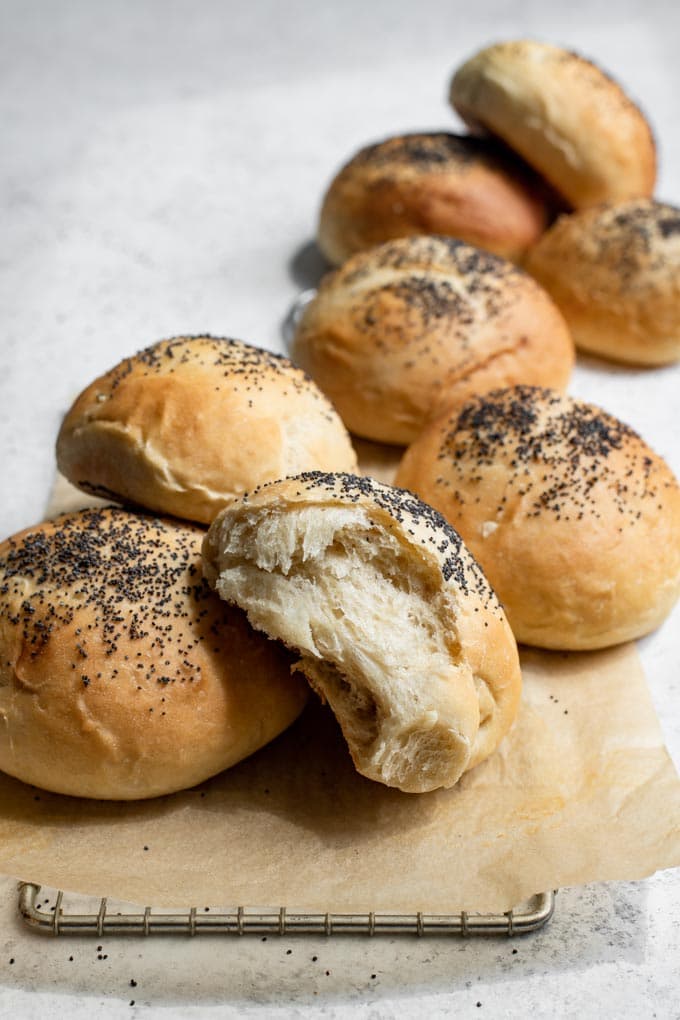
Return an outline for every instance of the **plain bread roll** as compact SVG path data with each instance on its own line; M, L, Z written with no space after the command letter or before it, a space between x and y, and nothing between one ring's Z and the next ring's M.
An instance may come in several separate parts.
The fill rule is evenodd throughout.
M550 44L526 39L497 43L479 51L455 72L450 91L451 104L472 128L482 127L500 138L534 168L575 208L652 195L656 177L656 149L653 134L644 115L618 84L593 63L572 52Z

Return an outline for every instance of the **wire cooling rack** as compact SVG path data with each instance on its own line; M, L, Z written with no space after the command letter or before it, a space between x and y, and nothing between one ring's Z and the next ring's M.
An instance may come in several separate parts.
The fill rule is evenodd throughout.
M381 935L441 936L446 935L519 935L540 929L553 915L556 894L552 892L536 895L516 909L497 914L466 912L451 914L391 914L370 912L366 914L320 913L297 912L283 907L265 911L243 907L226 910L221 908L193 907L181 912L169 912L147 906L135 912L127 912L127 907L120 909L105 898L95 901L96 908L83 913L83 898L57 891L54 899L40 885L23 882L19 887L18 909L21 919L31 931L53 936L78 935L84 936L123 935L151 936L162 935L311 935L334 936L344 934L376 936Z

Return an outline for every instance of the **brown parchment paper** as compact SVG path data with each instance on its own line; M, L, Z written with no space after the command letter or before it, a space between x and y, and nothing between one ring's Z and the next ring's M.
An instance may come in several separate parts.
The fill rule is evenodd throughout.
M244 905L334 912L503 911L540 891L599 880L634 879L680 863L680 782L666 748L634 645L599 652L565 654L523 650L524 687L519 719L497 753L464 777L454 789L419 795L403 794L367 780L355 773L334 718L315 701L284 735L246 761L192 791L137 804L95 802L47 794L0 774L0 870L17 878L84 893L161 906ZM54 492L52 510L82 503L84 498L62 486Z

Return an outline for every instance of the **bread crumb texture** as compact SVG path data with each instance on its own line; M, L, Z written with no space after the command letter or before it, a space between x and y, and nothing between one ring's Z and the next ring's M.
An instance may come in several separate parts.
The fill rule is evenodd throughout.
M516 648L498 600L457 534L435 510L406 492L357 476L316 472L264 486L225 510L212 526L203 548L207 575L224 599L244 607L253 626L277 637L300 654L298 666L335 712L358 770L370 778L412 793L454 784L464 771L491 753L515 717L520 680Z

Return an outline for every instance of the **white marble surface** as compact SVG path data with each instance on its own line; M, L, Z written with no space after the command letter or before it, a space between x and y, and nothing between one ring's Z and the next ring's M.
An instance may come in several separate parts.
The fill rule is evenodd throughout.
M464 4L449 0L326 3L295 0L124 2L1 0L0 5L0 310L0 454L3 478L0 533L5 536L41 517L54 471L53 444L61 416L78 389L122 357L162 336L210 330L281 350L280 322L297 291L312 281L316 265L308 250L322 189L339 164L362 144L396 132L458 125L445 100L450 72L471 51L496 38L529 35L577 48L611 70L650 113L662 153L658 196L680 204L680 131L678 124L680 9L672 2L606 4L577 0L559 10L533 0ZM28 933L15 920L15 882L0 878L0 1017L214 1016L439 1017L450 1016L680 1017L680 871L632 882L561 891L553 923L536 935L513 940L319 939L46 940ZM581 359L570 391L596 401L632 423L680 472L679 369L635 372ZM679 611L657 633L641 643L643 661L671 755L680 765Z

